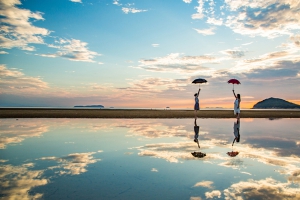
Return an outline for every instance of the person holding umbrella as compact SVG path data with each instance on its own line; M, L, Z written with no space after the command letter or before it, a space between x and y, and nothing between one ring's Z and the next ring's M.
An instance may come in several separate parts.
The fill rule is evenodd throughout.
M199 87L198 93L196 93L194 94L195 100L194 110L195 114L195 121L197 118L197 110L201 109L200 108L199 103L199 98L198 97L201 89Z
M241 98L240 94L238 94L236 95L234 91L234 89L232 90L234 95L236 99L234 102L234 115L236 115L236 118L239 119L240 117L240 106Z

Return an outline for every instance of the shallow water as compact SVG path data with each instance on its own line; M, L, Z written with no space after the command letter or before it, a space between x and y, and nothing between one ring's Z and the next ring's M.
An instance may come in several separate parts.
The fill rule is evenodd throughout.
M193 119L18 119L0 119L0 199L32 199L36 198L45 199L220 199L300 199L300 129L299 125L300 119L243 119L237 124L235 119L198 119L197 124L199 128L198 144L194 140L196 127ZM237 127L239 127L240 141L232 144ZM193 157L192 152L201 152L203 157ZM232 157L226 153L231 152Z

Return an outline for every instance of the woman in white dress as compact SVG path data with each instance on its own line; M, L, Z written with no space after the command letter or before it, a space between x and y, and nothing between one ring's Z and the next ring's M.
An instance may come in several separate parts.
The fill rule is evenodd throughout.
M233 89L233 93L236 99L234 102L234 115L236 115L236 118L239 119L240 117L240 105L241 99L240 94L238 94L236 95Z

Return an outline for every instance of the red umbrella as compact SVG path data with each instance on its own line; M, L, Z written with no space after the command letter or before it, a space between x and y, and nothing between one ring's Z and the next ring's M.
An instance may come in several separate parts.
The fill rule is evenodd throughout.
M234 84L241 84L239 80L235 79L231 79L227 82L233 84L233 88L234 88Z
M240 153L236 151L237 152L231 151L233 152L227 152L227 155L231 156L229 157L234 157L238 155Z

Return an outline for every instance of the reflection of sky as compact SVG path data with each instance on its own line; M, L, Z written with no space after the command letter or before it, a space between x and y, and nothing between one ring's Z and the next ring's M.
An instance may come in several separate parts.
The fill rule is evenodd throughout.
M278 120L258 119L241 119L240 130L241 140L232 146L234 119L198 119L196 123L200 126L199 137L200 150L194 140L194 124L193 119L34 119L2 119L0 124L1 130L0 139L1 143L0 174L1 181L0 186L1 196L5 198L29 199L36 198L54 199L67 197L97 199L100 194L101 199L122 198L138 198L146 195L152 198L178 198L203 199L207 198L246 199L263 199L267 198L278 199L299 199L300 169L300 156L299 151L300 131L297 127L300 119L282 119ZM207 155L202 158L193 157L191 152L203 152ZM226 153L233 151L240 152L236 157L229 157ZM170 195L169 189L173 191Z

